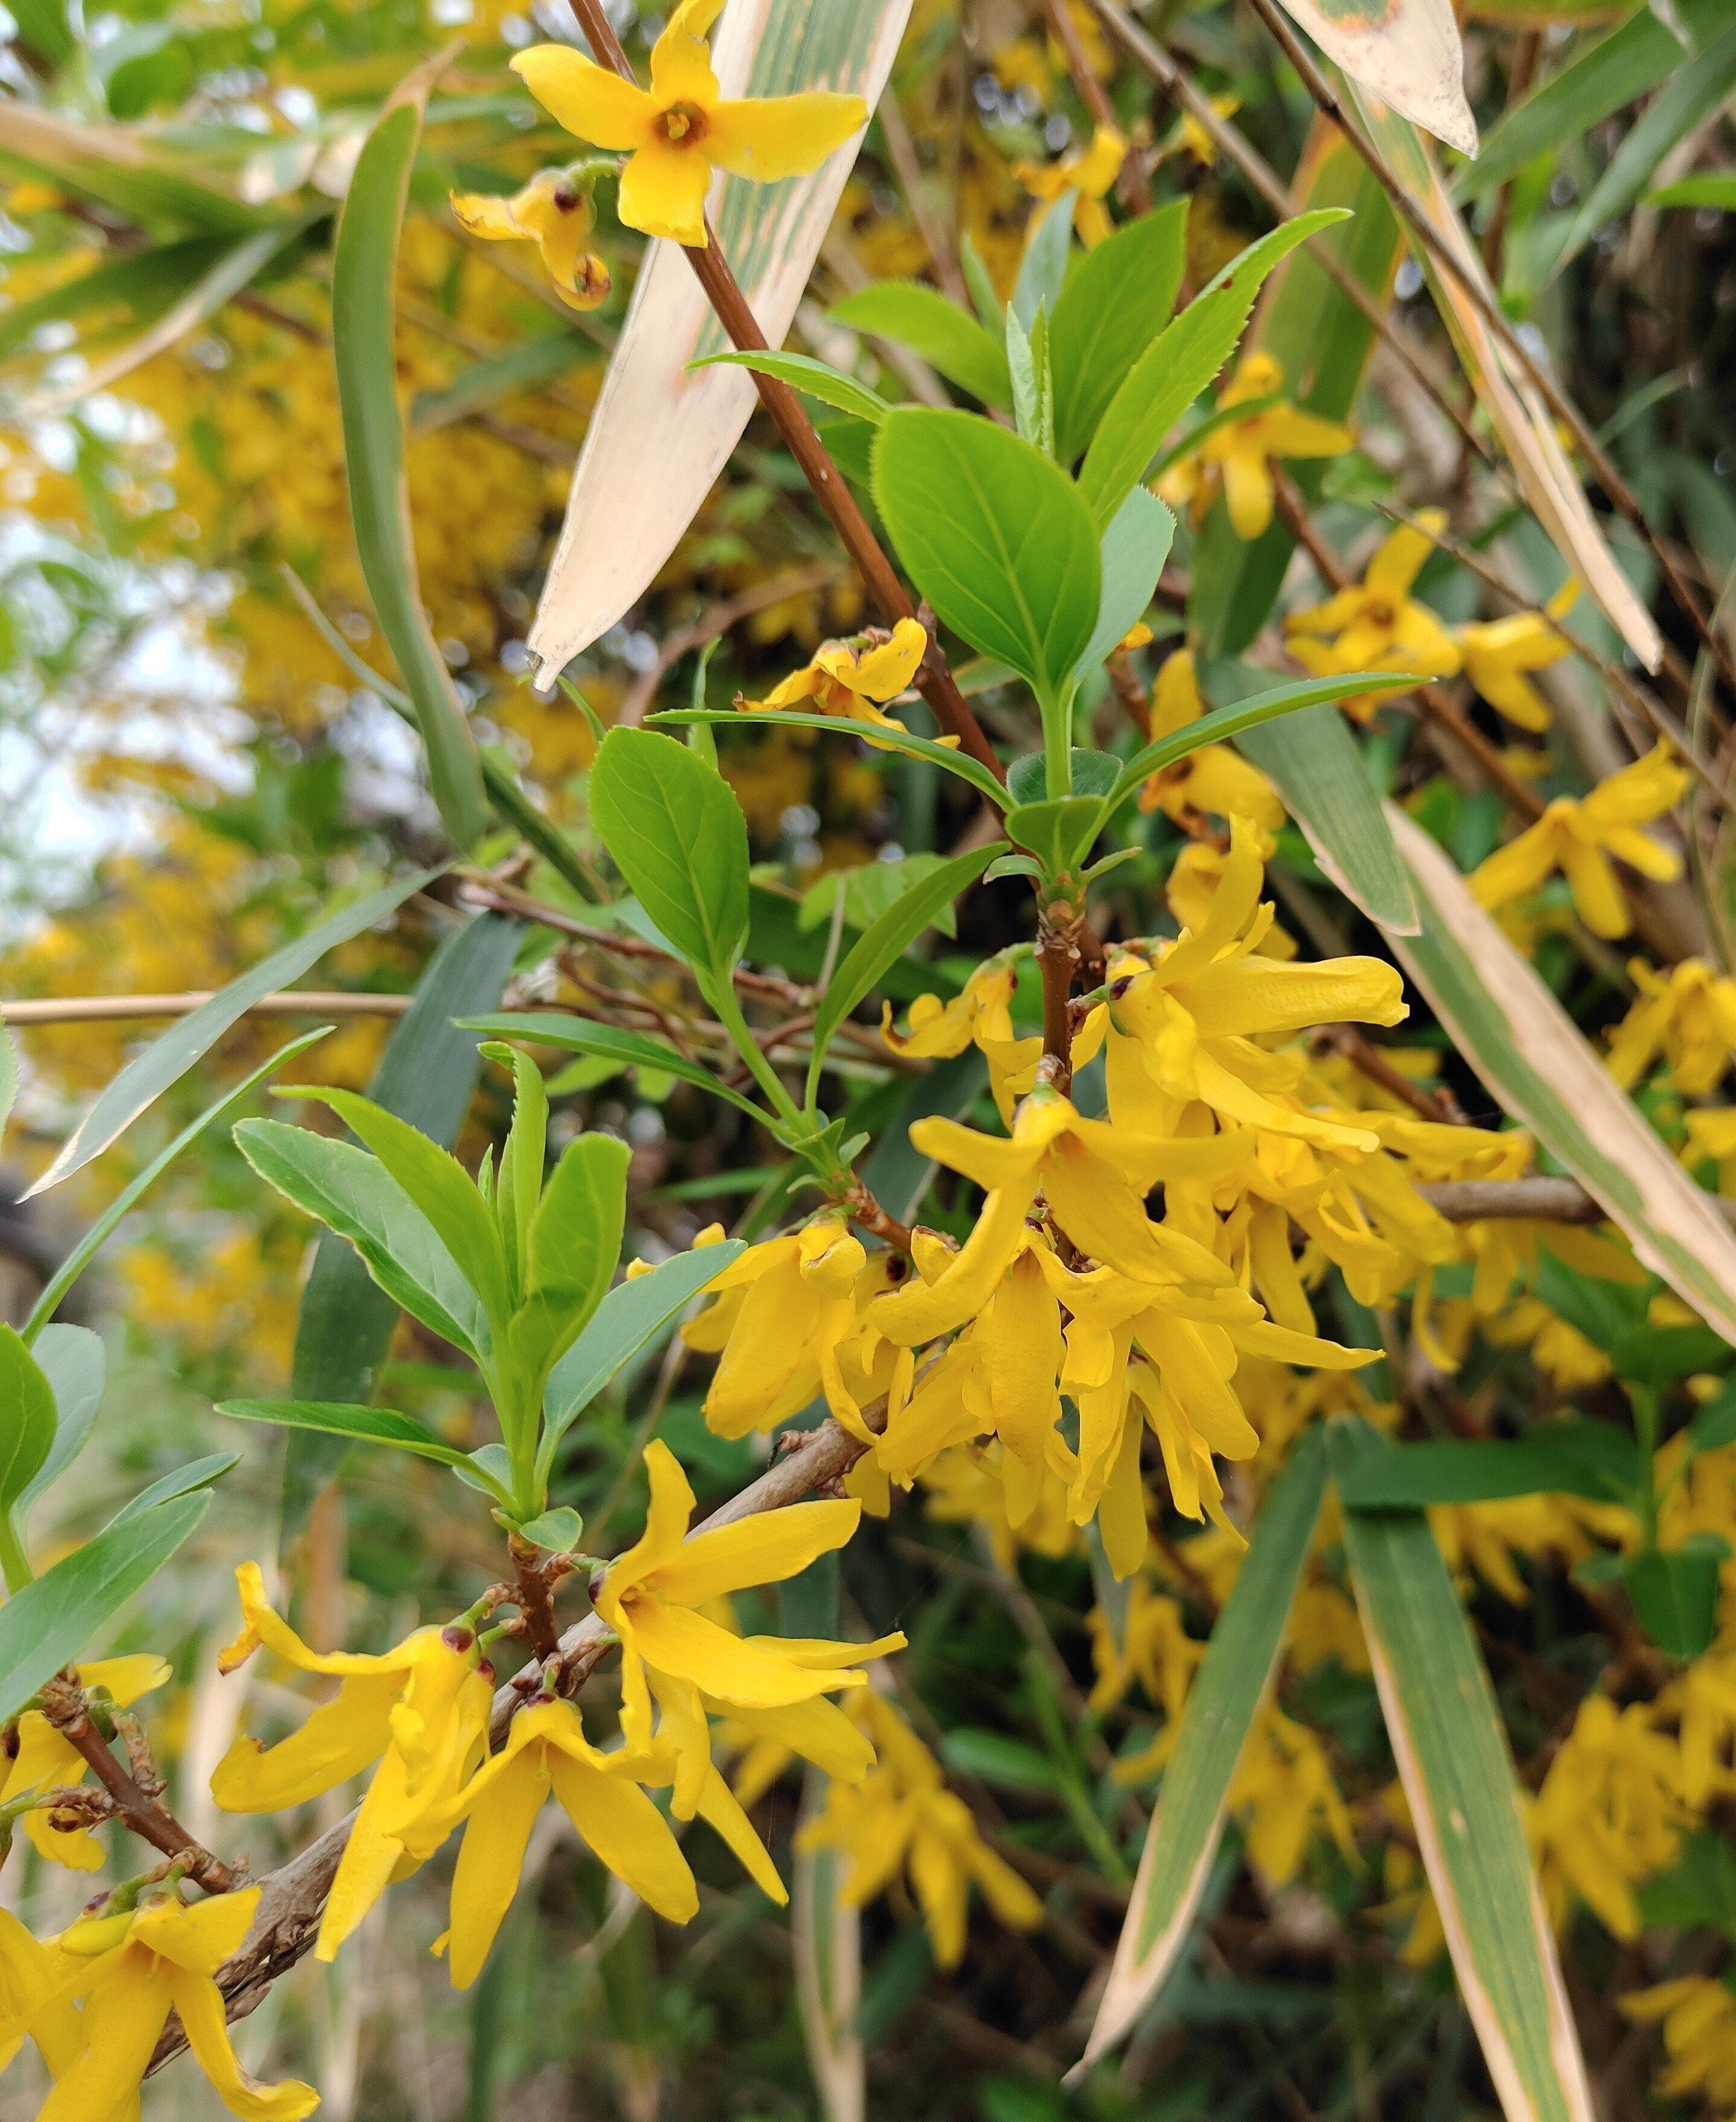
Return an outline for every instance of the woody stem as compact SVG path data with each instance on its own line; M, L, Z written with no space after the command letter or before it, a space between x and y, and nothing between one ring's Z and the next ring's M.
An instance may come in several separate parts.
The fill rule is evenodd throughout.
M550 1583L539 1559L540 1552L534 1544L516 1533L509 1534L508 1545L516 1577L517 1603L526 1625L530 1642L538 1658L545 1660L556 1653L559 1633L554 1620Z
M147 1793L117 1759L90 1717L86 1698L76 1680L61 1674L44 1686L41 1697L44 1714L82 1757L113 1799L121 1821L132 1833L184 1865L188 1877L212 1895L233 1891L240 1882L240 1874L199 1845L156 1799Z
M793 390L777 379L756 372L754 380L760 398L857 569L871 597L889 623L917 617L916 609ZM959 690L945 657L931 633L928 648L914 681L945 734L959 737L962 749L1004 781L1005 771L971 708ZM768 344L707 221L705 245L684 246L687 258L719 320L738 350L768 350ZM599 0L575 0L576 12L597 59L623 78L633 79L631 64Z

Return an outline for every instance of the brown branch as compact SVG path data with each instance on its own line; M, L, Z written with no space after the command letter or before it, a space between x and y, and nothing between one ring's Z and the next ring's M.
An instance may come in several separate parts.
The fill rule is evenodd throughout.
M1323 1044L1342 1054L1359 1073L1381 1087L1427 1121L1441 1124L1467 1124L1465 1117L1448 1094L1433 1092L1402 1073L1357 1027L1347 1022L1322 1027L1319 1036Z
M1039 911L1036 952L1042 975L1043 1051L1038 1079L1065 1094L1070 1091L1071 1079L1071 1031L1069 1003L1073 980L1082 956L1071 909L1060 905L1043 907Z
M740 620L790 597L825 586L837 578L837 568L829 562L818 562L777 575L717 605L702 618L670 634L660 645L655 664L637 679L625 697L616 719L618 726L633 727L640 723L668 671L686 653L724 635Z
M117 1758L91 1718L87 1698L76 1678L63 1672L45 1684L41 1691L42 1713L88 1764L113 1802L116 1817L132 1833L184 1866L188 1876L210 1894L231 1891L242 1882L245 1867L226 1865L195 1841L153 1794L143 1788Z
M1448 1221L1459 1223L1494 1219L1528 1219L1573 1223L1594 1223L1608 1220L1606 1211L1592 1194L1572 1178L1540 1175L1507 1180L1459 1181L1418 1186L1417 1193ZM1736 1199L1707 1194L1707 1204L1727 1222L1736 1227Z
M793 390L774 376L754 374L760 399L853 562L870 597L889 623L917 616L915 608ZM684 247L690 265L732 344L740 350L768 350L768 344L707 221L704 245ZM915 681L945 733L959 736L963 749L1004 781L1005 771L973 712L959 689L933 633ZM574 0L576 12L597 61L629 81L636 77L599 0Z
M1736 697L1736 665L1672 553L1651 528L1641 504L1574 400L1545 365L1536 359L1487 287L1447 243L1360 126L1352 124L1337 96L1275 0L1250 1L1322 113L1335 124L1385 192L1400 218L1437 265L1449 275L1476 307L1486 327L1559 419L1567 425L1588 465L1619 512L1632 524L1654 553L1673 595L1716 661L1727 685Z
M531 1648L538 1658L545 1661L557 1652L559 1633L554 1619L553 1603L553 1579L539 1559L540 1549L515 1531L508 1535L508 1548L516 1577L516 1599Z
M183 993L110 995L0 1001L0 1021L20 1026L185 1017L212 999L214 991L189 991ZM242 1013L250 1016L399 1016L407 1012L413 998L408 994L310 990L280 992L261 997Z

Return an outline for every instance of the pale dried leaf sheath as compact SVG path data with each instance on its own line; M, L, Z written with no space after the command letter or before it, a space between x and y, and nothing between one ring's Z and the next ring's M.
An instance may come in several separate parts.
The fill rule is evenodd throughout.
M1729 1339L1736 1344L1736 1239L1709 1195L1694 1185L1533 969L1476 900L1448 855L1405 812L1388 803L1387 816L1416 884L1423 925L1415 937L1388 932L1395 952L1462 1053L1504 1109L1566 1167L1628 1236L1637 1256Z
M544 683L632 608L670 556L728 460L758 399L751 372L728 366L688 373L690 361L725 346L704 293L677 245L656 241L649 251L575 472L562 535L527 645ZM729 0L712 53L723 97L826 89L860 93L871 109L880 99L909 13L910 0L812 0L806 7L774 7L772 0ZM717 171L707 203L718 240L771 346L782 346L857 151L852 140L810 175L762 185Z
M1468 375L1511 464L1522 493L1575 574L1649 671L1659 669L1663 653L1659 632L1606 542L1540 394L1524 376L1517 376L1491 335L1482 311L1455 274L1440 271L1426 255L1419 258L1451 330ZM1478 255L1440 179L1430 146L1409 123L1364 96L1353 81L1348 87L1367 132L1463 270L1494 301Z
M1517 1805L1517 1784L1488 1680L1427 1521L1421 1513L1346 1512L1346 1540L1360 1612L1390 1741L1462 1993L1508 2122L1593 2122L1594 2112L1584 2064ZM1342 1432L1333 1436L1334 1461L1354 1440Z
M1450 0L1361 0L1350 7L1342 0L1282 0L1282 5L1304 31L1346 74L1400 114L1469 157L1478 153L1477 125L1463 89L1463 46Z

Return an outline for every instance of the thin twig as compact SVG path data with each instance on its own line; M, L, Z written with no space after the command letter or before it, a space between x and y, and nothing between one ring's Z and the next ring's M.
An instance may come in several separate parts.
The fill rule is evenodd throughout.
M1446 1220L1458 1223L1489 1220L1530 1219L1569 1223L1595 1223L1609 1219L1600 1202L1575 1179L1542 1175L1506 1180L1457 1181L1418 1186L1416 1192ZM1736 1199L1708 1194L1704 1197L1709 1207L1728 1223L1736 1227Z
M1046 12L1052 31L1062 50L1077 94L1097 128L1119 131L1117 117L1108 89L1092 68L1067 0L1046 0ZM1148 174L1137 154L1130 148L1117 175L1118 195L1129 212L1139 215L1149 212L1153 203Z

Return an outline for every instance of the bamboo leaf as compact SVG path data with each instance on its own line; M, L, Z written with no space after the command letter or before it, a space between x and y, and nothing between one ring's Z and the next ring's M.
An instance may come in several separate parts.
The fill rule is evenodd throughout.
M1546 1913L1531 1866L1518 1806L1518 1788L1495 1699L1449 1576L1425 1517L1417 1513L1345 1512L1345 1545L1387 1729L1464 2002L1508 2122L1593 2122L1594 2110ZM1347 1474L1367 1456L1388 1449L1362 1425L1335 1427L1332 1437L1333 1470Z
M191 334L239 292L249 286L281 251L329 210L324 208L257 231L225 247L213 262L155 322L83 376L32 397L20 410L23 417L42 418L108 389L140 366Z
M673 244L650 247L589 428L570 494L564 526L527 645L540 675L549 679L638 601L705 501L758 401L750 376L727 367L690 374L688 363L725 344L686 259ZM818 88L860 93L870 110L879 103L910 12L910 0L866 0L791 10L764 0L731 0L712 47L712 64L723 97L769 96ZM737 175L721 176L710 198L718 239L772 347L787 334L856 155L852 140L809 175L763 185Z
M1250 727L1240 735L1237 746L1273 783L1328 876L1365 912L1393 933L1413 933L1417 918L1409 879L1399 858L1356 743L1337 708L1322 702L1260 727ZM1202 689L1215 703L1234 702L1266 674L1229 661L1201 664Z
M378 923L441 872L424 870L348 905L245 973L177 1023L123 1068L105 1088L44 1173L21 1198L27 1199L71 1176L101 1152L207 1053L221 1036L264 996L292 985L329 951Z
M1503 1108L1594 1195L1630 1240L1638 1257L1729 1341L1736 1344L1736 1237L1676 1161L1644 1115L1615 1082L1554 995L1476 900L1444 851L1404 812L1388 804L1387 820L1416 887L1421 928L1408 936L1388 928L1398 955L1458 1049Z
M260 1083L297 1055L329 1035L332 1027L326 1025L286 1044L238 1085L212 1103L127 1185L84 1233L41 1291L21 1331L27 1344L34 1343L79 1276L116 1227L163 1172L215 1121L245 1099Z
M384 634L410 693L427 756L432 792L446 830L460 848L470 848L483 831L487 809L475 744L452 680L423 612L412 538L394 357L394 286L400 228L421 132L428 80L426 68L402 86L363 145L338 222L332 269L333 343L352 520L362 572Z
M16 1592L0 1609L0 1723L12 1718L46 1680L85 1650L92 1638L178 1549L203 1518L210 1500L208 1489L154 1507L137 1518L113 1525Z
M1249 1546L1192 1685L1147 1835L1126 1919L1078 2074L1125 2036L1161 1988L1184 1947L1220 1839L1228 1792L1246 1736L1274 1673L1291 1604L1323 1497L1328 1467L1324 1435L1317 1428L1300 1439L1265 1500Z

